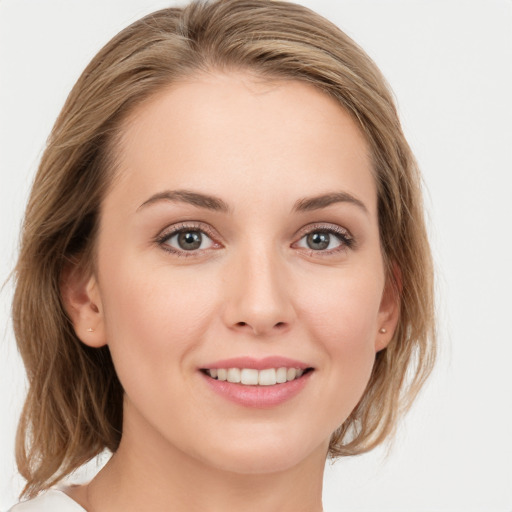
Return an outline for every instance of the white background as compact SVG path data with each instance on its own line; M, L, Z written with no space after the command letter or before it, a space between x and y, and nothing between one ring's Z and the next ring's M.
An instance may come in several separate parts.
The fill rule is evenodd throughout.
M324 498L326 512L512 512L512 245L511 241L512 207L512 2L508 0L352 0L302 1L346 30L373 58L389 80L396 94L405 131L423 169L433 247L436 263L441 354L437 370L401 429L389 457L384 459L385 450L338 462L334 467L327 467ZM15 262L17 238L24 205L45 140L69 90L88 61L117 31L147 12L170 5L168 1L144 0L0 0L0 283L6 279ZM16 475L13 453L15 424L25 390L24 376L8 318L12 290L8 284L0 295L0 511L14 503L23 483Z

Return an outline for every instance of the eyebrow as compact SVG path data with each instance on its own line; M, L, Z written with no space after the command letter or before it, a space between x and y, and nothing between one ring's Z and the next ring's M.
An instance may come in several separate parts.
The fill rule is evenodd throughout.
M142 208L160 201L166 201L187 203L205 209L227 213L231 210L228 205L222 199L212 196L186 190L174 190L172 191L166 191L155 194L139 206L136 211L138 211Z
M363 202L347 192L338 192L334 193L330 193L311 197L302 198L295 202L292 212L304 212L316 210L324 208L336 203L349 203L354 205L361 209L364 213L369 214L369 211Z
M188 190L168 190L153 195L138 207L137 211L145 207L160 201L166 201L187 203L205 209L227 213L231 211L229 205L220 198ZM310 197L305 197L300 199L295 202L291 212L303 212L312 211L324 208L337 203L349 203L354 205L361 209L364 213L369 214L368 210L362 201L347 192L336 192Z

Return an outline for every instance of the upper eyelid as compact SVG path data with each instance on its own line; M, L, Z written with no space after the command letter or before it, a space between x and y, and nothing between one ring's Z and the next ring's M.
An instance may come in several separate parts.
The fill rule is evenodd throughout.
M206 223L199 221L182 221L168 226L159 232L155 239L161 243L182 231L188 230L193 231L201 231L213 240L214 242L224 244L224 242L219 242L222 238L215 229ZM324 230L340 235L344 235L353 242L354 238L348 229L337 224L329 222L314 222L302 227L295 232L293 244L297 243L305 236L313 232Z
M297 231L295 237L299 236L301 237L315 231L320 231L323 229L328 231L332 231L336 233L343 234L347 236L347 238L353 239L354 238L350 231L346 228L334 223L326 222L315 222L307 225L301 228Z
M334 235L340 242L340 246L327 250L317 250L301 248L303 250L309 251L317 257L326 257L333 256L343 251L352 250L358 247L357 241L348 229L337 224L333 223L312 223L299 230L299 235L296 235L296 240L293 245L297 244L305 237L312 233L324 231Z
M210 233L211 229L208 225L201 222L193 221L189 223L186 221L182 221L182 222L168 226L159 232L153 241L163 250L177 257L200 257L201 254L210 252L214 248L210 247L205 249L197 249L189 251L174 247L167 243L171 239L178 235L180 232L193 231L199 231L206 235L219 249L219 243L216 236Z
M200 231L204 233L212 239L221 237L215 233L218 233L206 224L201 222L193 221L182 221L182 222L168 226L159 232L155 239L161 240L169 238L179 233L179 232L188 230L193 231Z

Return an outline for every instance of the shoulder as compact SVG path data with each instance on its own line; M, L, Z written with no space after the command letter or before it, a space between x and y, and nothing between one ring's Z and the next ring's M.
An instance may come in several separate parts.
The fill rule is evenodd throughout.
M35 498L18 504L11 508L8 512L87 512L82 507L63 492L54 488L43 493Z

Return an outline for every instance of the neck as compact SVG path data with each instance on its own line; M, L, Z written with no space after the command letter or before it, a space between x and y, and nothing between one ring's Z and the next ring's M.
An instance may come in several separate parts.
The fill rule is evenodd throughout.
M321 512L322 482L327 446L321 446L298 464L274 472L241 474L215 467L172 446L162 440L158 442L148 439L147 432L141 432L136 428L124 428L123 438L117 451L105 467L81 493L73 496L88 512L128 512L141 510L184 512L218 512L226 510L252 512L264 510L268 512Z

